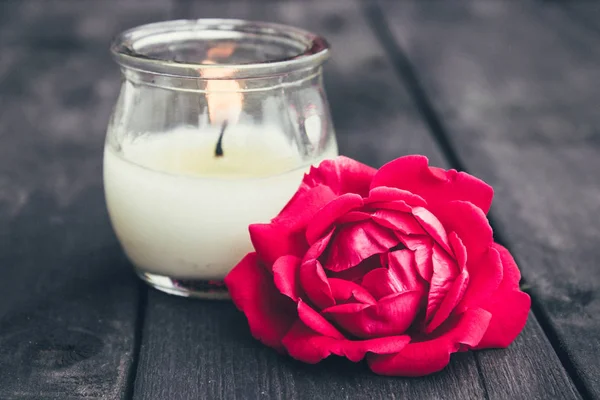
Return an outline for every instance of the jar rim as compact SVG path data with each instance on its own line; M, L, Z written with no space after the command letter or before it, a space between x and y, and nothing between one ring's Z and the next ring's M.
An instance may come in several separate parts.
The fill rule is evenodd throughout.
M111 52L117 63L126 68L153 74L202 79L227 79L254 78L283 75L291 72L319 66L329 58L330 46L323 37L302 29L282 24L235 19L181 19L152 23L138 26L120 33L111 44ZM167 45L178 34L199 42L217 39L234 39L249 36L260 38L274 38L295 47L298 51L290 56L270 60L254 61L246 63L222 63L210 64L192 61L180 61L144 54L144 46L157 45ZM220 70L226 70L226 74L219 74Z

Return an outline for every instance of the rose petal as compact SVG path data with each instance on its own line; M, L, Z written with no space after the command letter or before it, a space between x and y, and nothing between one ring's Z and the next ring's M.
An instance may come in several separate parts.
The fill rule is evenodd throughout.
M397 354L387 355L368 355L367 360L371 370L377 374L395 376L410 376L414 377L427 375L442 370L448 363L450 359L450 354L456 352L462 344L473 346L480 342L489 324L491 316L488 311L477 309L470 309L461 315L448 322L447 330L438 336L428 340L410 343Z
M467 267L469 271L470 278L470 282L466 290L462 300L457 307L458 312L463 311L469 308L478 308L485 304L496 291L503 279L503 269L498 251L493 248L489 248L488 251L475 262L468 262Z
M319 258L322 254L327 248L335 231L335 228L332 228L330 231L314 243L309 248L304 255L302 262L303 263Z
M344 337L341 333L322 316L316 311L300 299L297 306L298 314L299 319L308 327L317 333L321 335L339 339L343 339Z
M379 169L373 178L371 185L371 189L381 186L393 187L405 190L422 197L429 205L448 202L454 200L462 200L471 202L487 214L491 204L494 190L484 182L466 173L453 170L446 171L438 168L429 167L427 157L417 155L412 155L399 158L386 164Z
M304 291L313 304L320 309L326 308L336 304L333 296L323 268L318 260L311 260L301 265L299 271L301 284Z
M401 241L389 230L384 228L372 221L365 221L354 224L345 225L337 231L335 236L330 244L329 254L323 268L333 271L341 271L357 265L362 261L373 255L382 253L397 245Z
M358 222L371 219L371 215L365 212L359 211L351 211L346 214L342 216L337 220L337 224L344 224L349 223Z
M417 377L425 376L440 371L447 366L450 360L450 354L456 352L456 346L445 340L437 340L439 341L410 343L398 354L388 355L367 355L367 361L370 368L375 374L390 376Z
M252 335L266 345L282 351L283 347L281 341L297 317L294 303L287 297L279 293L266 269L259 265L259 261L256 253L249 253L239 262L225 278L225 282L232 300L239 310L246 315Z
M386 296L404 291L401 285L392 278L389 273L387 268L377 268L367 273L363 278L361 284L376 300Z
M430 321L434 314L437 310L450 289L454 280L459 272L455 263L446 252L441 249L438 245L434 244L433 249L432 263L433 265L433 274L431 279L427 305L425 321Z
M514 259L508 250L502 246L496 243L491 246L497 251L498 251L503 269L503 279L501 285L503 287L514 289L518 289L521 276L520 272L516 264Z
M531 304L531 299L527 294L518 290L511 290L511 291L496 294L491 302L485 305L484 308L491 313L492 317L489 326L482 339L474 348L476 349L495 348L505 348L509 346L523 329L526 323Z
M340 196L325 205L314 214L306 229L306 238L309 244L313 244L315 242L326 232L330 229L337 219L348 213L350 211L361 207L363 203L362 197L353 193L348 193Z
M375 175L376 169L343 156L340 156L334 159L322 161L318 167L311 167L310 172L304 178L300 189L305 188L315 187L321 184L330 187L335 194L339 195L347 193L355 193L367 198L372 178Z
M424 289L414 263L414 253L409 250L402 250L389 253L386 255L388 259L388 268L377 268L364 275L361 285L364 287L377 299L397 293L414 290L423 291Z
M301 295L302 291L298 277L298 270L300 266L300 258L293 256L283 256L277 259L272 268L274 284L281 293L287 296L292 300L297 301Z
M268 224L253 224L249 226L250 237L253 245L260 259L270 266L280 257L286 255L292 255L300 257L306 252L308 245L302 232L292 232L281 225L272 223Z
M421 297L421 293L414 291L409 291L396 294L380 299L375 305L368 305L355 303L338 305L322 310L322 314L326 317L332 319L341 327L352 335L362 338L369 338L403 334L412 323L419 309Z
M367 352L378 354L393 354L402 350L411 339L406 335L400 336L394 336L365 340L343 340L322 336L314 332L300 321L297 321L283 339L283 343L290 356L298 360L308 363L316 363L327 357L331 354L346 357L353 362L357 362L364 358Z
M455 257L458 267L462 269L466 266L467 260L467 251L462 241L455 232L451 232L448 236L450 246Z
M353 282L336 278L329 278L328 280L331 290L331 292L335 300L336 304L340 304L348 302L358 302L368 304L375 304L376 302L375 298L363 287Z
M454 281L433 317L426 327L424 332L429 334L439 327L449 317L451 313L462 298L469 282L469 275L466 269L462 269L459 275Z
M329 320L333 320L337 325L344 329L349 333L352 334L352 327L359 322L355 321L360 318L357 314L370 306L369 304L359 303L347 303L345 304L341 304L330 307L321 311L322 315ZM344 322L349 322L349 330L344 324Z
M381 209L374 212L372 215L373 220L383 227L390 229L398 230L403 233L409 235L422 235L426 233L423 228L411 214L390 210Z
M336 339L318 334L309 328L301 321L297 321L282 340L283 345L291 357L303 362L313 364L317 363L332 354L341 353L341 346L338 339Z
M311 221L315 214L324 206L338 197L328 186L320 185L303 192L297 192L294 196L276 217L271 222L282 226L291 231L296 231L305 228L307 224Z
M398 335L394 336L387 336L383 338L376 338L364 340L357 340L353 341L349 340L344 341L342 347L344 356L345 356L350 360L356 362L362 360L367 352L377 354L393 354L401 351L409 342L411 338L407 335Z
M433 272L432 256L433 258L433 240L428 236L409 236L401 234L398 236L402 242L406 247L414 252L415 260L415 264L419 273L424 280L431 283Z
M382 267L380 260L382 255L378 254L368 258L364 260L358 265L354 267L338 272L328 271L328 276L331 278L337 278L353 282L360 282L363 278L365 274L374 269Z
M442 248L450 254L452 254L452 250L450 248L446 231L441 222L428 210L422 207L414 207L412 213L415 218L423 228Z
M388 269L391 277L403 291L412 290L423 290L423 283L418 273L415 260L415 253L409 250L398 250L400 251L395 251L388 254Z
M448 232L455 231L467 250L467 258L474 261L484 253L493 244L493 234L492 229L483 211L471 203L463 201L452 201L439 208L436 212L436 216Z
M503 270L503 277L502 281L487 303L481 306L492 314L492 319L484 337L476 348L506 347L514 340L522 330L525 325L531 305L531 299L527 294L520 291L518 287L518 283L520 279L520 273L510 253L503 247L495 243L492 248L498 252L501 262Z
M370 190L368 198L365 200L365 204L368 204L378 202L388 202L400 200L404 201L407 205L414 206L425 206L427 204L423 198L408 191L392 187L388 187L380 186L381 187L376 187Z
M377 210L380 209L390 210L404 212L408 212L408 213L412 212L412 207L405 202L400 200L400 201L377 202L371 203L367 206L371 209Z

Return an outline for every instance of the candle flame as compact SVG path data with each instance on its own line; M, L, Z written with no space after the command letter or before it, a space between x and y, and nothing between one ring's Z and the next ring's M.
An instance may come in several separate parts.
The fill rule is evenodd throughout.
M206 95L208 107L209 118L212 124L216 124L221 125L225 123L231 124L237 122L241 113L243 105L243 95L240 89L240 84L235 80L224 79L233 72L230 68L223 67L218 69L202 71L202 76L208 80L206 84ZM231 43L225 43L218 46L211 48L207 53L208 58L202 64L218 64L218 59L230 56L235 51L235 44Z

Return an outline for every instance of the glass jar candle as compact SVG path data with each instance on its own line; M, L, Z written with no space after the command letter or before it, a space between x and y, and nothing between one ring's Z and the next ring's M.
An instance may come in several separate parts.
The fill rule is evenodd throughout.
M140 277L155 288L172 294L210 298L228 298L222 280L244 255L252 250L248 232L248 224L268 221L278 213L293 195L310 166L339 154L322 81L322 65L330 53L325 39L306 31L278 24L218 19L164 21L138 27L120 34L110 48L123 73L122 87L108 127L104 156L104 183L107 207L114 230L126 254Z

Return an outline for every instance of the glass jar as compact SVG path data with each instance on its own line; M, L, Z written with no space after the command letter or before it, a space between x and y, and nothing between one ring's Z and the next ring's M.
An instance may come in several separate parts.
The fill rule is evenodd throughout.
M202 19L160 22L131 29L118 36L110 48L123 73L122 87L108 127L104 156L104 183L107 207L116 235L139 276L153 287L172 294L210 298L228 298L222 279L252 248L248 233L248 224L270 221L292 196L310 166L337 155L337 145L322 81L322 65L328 57L329 47L323 38L299 29L276 24L222 19Z

